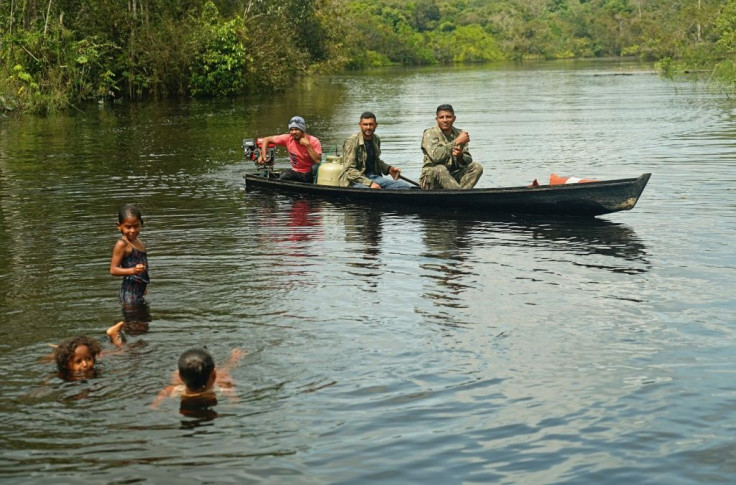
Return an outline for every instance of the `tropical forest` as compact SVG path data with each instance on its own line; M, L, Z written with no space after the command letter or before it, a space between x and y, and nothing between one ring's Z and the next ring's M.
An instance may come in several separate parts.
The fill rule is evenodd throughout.
M574 58L632 57L652 62L663 75L674 76L686 72L706 72L708 80L732 90L736 89L736 0L242 0L3 0L0 4L0 115L62 111L87 103L126 102L175 97L227 97L280 91L296 79L349 70L363 70L389 66L410 66Z

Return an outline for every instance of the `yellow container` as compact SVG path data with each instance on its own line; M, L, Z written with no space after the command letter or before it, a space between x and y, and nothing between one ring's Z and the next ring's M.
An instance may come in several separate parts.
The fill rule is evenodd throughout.
M317 175L317 185L339 186L339 178L343 170L340 157L332 155L326 157L325 161L320 164Z

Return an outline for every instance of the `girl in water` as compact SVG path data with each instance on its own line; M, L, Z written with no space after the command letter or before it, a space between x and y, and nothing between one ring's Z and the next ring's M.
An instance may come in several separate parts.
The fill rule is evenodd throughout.
M54 349L52 357L57 366L58 376L65 380L75 380L95 377L97 372L97 361L103 352L101 344L96 338L85 335L79 335L66 339L58 345L52 345ZM123 347L122 330L123 322L121 321L107 329L106 333L112 343L119 348Z
M96 373L96 367L97 359L102 351L101 345L95 338L84 335L80 335L65 340L58 345L54 350L53 356L56 363L58 372L60 377L65 380L73 380L94 377Z
M121 232L122 236L116 243L113 250L110 267L110 274L114 276L122 276L123 278L119 294L122 305L143 303L149 281L148 268L146 249L139 237L143 223L141 212L137 207L131 204L126 204L119 210L117 227Z

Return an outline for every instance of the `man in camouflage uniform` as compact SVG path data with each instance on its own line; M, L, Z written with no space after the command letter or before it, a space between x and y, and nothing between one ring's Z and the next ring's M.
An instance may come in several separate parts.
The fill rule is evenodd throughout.
M378 125L374 114L367 111L361 114L359 122L360 131L352 135L344 141L342 163L345 168L339 179L339 185L345 187L350 186L358 188L387 189L411 189L410 185L398 179L401 170L388 164L381 159L380 139L375 134L375 130ZM387 178L384 174L392 176Z
M426 189L470 189L475 186L483 172L482 164L473 161L468 149L469 136L467 132L454 127L455 116L453 107L448 104L439 105L436 111L436 117L437 125L424 131L421 147L424 154L424 160L420 180L421 188Z

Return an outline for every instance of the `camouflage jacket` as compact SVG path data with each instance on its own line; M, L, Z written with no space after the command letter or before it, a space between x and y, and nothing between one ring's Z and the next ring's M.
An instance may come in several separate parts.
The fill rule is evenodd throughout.
M468 145L464 143L461 161L452 156L453 142L462 130L453 126L451 134L445 135L438 126L434 126L425 130L422 139L421 148L424 155L422 172L431 167L439 165L444 165L451 172L455 171L462 167L466 166L473 161L472 157L468 149Z
M372 182L369 178L365 176L367 155L364 137L360 131L346 139L343 145L342 164L344 168L339 180L340 186L346 187L355 184L359 184L370 186ZM381 160L380 138L374 134L373 139L376 165L376 169L381 172L375 175L388 174L390 165Z

